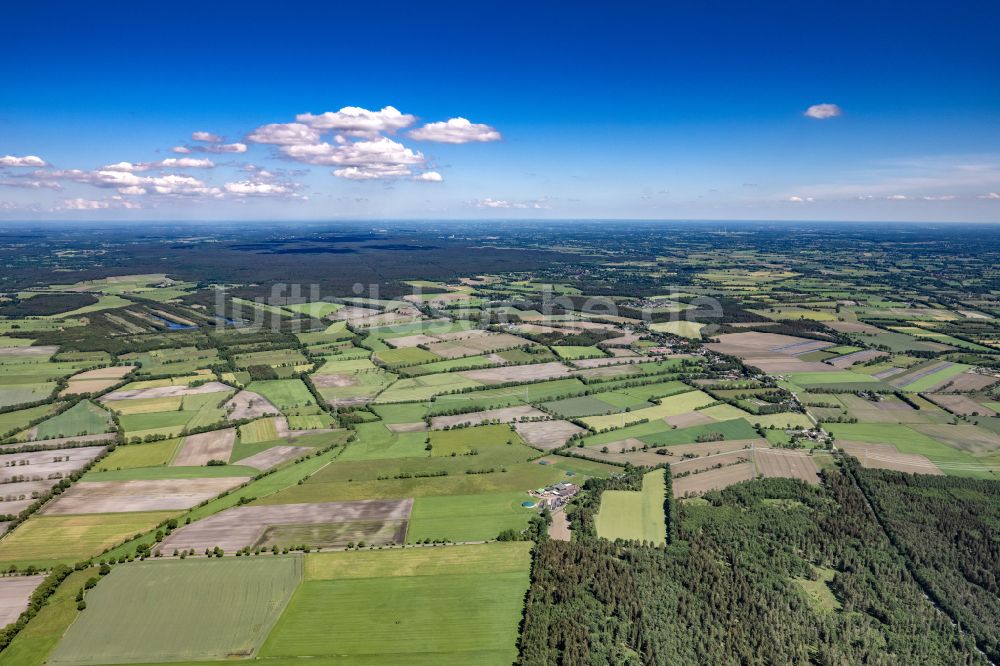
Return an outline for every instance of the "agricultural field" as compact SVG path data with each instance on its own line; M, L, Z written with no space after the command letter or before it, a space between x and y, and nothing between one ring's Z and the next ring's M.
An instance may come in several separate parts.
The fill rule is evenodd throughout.
M785 249L771 231L712 234L688 224L663 243L658 235L563 234L533 226L503 239L505 260L468 262L462 253L495 252L497 240L470 227L457 234L355 230L336 255L359 273L346 277L323 256L323 235L249 236L212 244L212 270L186 258L166 273L153 257L178 257L167 242L148 248L148 268L118 277L107 272L126 260L105 237L100 263L80 254L54 277L0 293L0 567L12 573L0 598L10 620L41 576L78 566L0 653L0 666L59 666L261 664L452 664L569 663L584 655L595 663L696 663L695 650L719 663L756 660L935 663L981 663L944 611L934 611L907 576L908 555L861 506L901 521L892 478L917 496L940 499L938 510L960 525L1000 480L1000 310L987 265L943 262L906 236L900 249L818 228ZM320 296L268 296L281 271L317 271ZM721 623L707 643L694 627L721 616L755 628L772 617L793 623L727 641L735 626ZM378 292L357 294L353 285L373 269L356 258L390 237L394 248L379 256ZM673 632L669 640L629 614L639 607ZM971 532L949 534L943 542L980 543L986 519ZM246 243L268 255L246 280ZM950 562L937 564L950 585L972 570ZM756 642L771 646L754 657L733 647ZM931 240L927 245L957 253L954 240ZM753 593L760 613L731 590ZM550 288L561 298L555 309L543 300ZM905 536L927 528L892 524ZM847 648L829 642L837 635L852 636Z
M293 557L132 563L115 569L88 596L88 610L74 622L49 656L48 663L70 666L86 666L96 664L211 660L253 656L282 613L303 577L301 558Z
M433 549L395 550L354 553L308 554L304 579L259 653L264 660L302 655L339 656L374 664L391 664L413 659L439 664L507 664L516 657L517 629L530 566L530 543L457 546L437 552Z
M643 475L641 491L631 491L609 490L602 493L600 510L596 517L596 527L598 535L609 540L621 539L645 541L657 545L665 543L666 537L666 529L664 513L665 492L664 471L656 470Z

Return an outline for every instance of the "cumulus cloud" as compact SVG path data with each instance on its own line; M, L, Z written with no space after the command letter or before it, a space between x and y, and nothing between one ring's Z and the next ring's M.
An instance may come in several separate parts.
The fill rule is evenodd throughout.
M884 197L888 200L893 201L899 201L908 200L909 198L908 196L900 194L893 194L886 197Z
M202 159L196 158L167 158L159 162L151 163L150 166L161 168L201 168L206 169L215 167L215 163L211 160L206 158Z
M842 115L842 110L837 104L827 103L811 105L803 114L808 117L819 120L823 120L837 117Z
M76 198L64 199L61 204L55 207L54 210L80 211L85 211L104 210L112 208L135 209L142 208L140 203L117 196L107 199L97 200L81 198Z
M403 165L389 164L378 164L365 166L352 166L334 170L332 174L338 177L353 180L370 180L409 176L411 172L409 168Z
M926 201L951 201L957 198L955 195L932 195L930 196L923 196L922 199Z
M131 163L126 161L121 162L104 166L102 170L110 171L133 172L148 170L148 165Z
M402 113L392 106L387 106L379 111L371 111L358 107L344 107L336 112L326 112L316 115L309 113L297 114L296 120L318 130L334 130L357 136L373 137L380 132L392 133L396 131L411 126L416 119L414 115Z
M127 171L101 169L94 171L70 170L50 172L43 175L47 178L71 181L102 188L114 188L123 194L155 193L165 195L195 196L199 195L216 196L222 191L218 188L211 186L194 177L174 174L167 174L159 176L145 176Z
M0 186L12 187L26 189L42 189L63 190L62 185L57 182L49 180L32 179L16 177L10 178L0 179Z
M310 126L300 123L274 123L259 127L253 132L247 136L247 141L263 144L286 145L315 144L320 142L320 134Z
M292 194L295 190L290 186L285 184L262 182L246 181L230 182L223 185L227 193L244 196L275 196Z
M406 176L412 175L411 168L425 163L424 156L385 136L376 139L351 142L346 140L333 144L327 143L282 146L282 153L292 159L312 165L341 167L333 171L335 176L357 180L366 180Z
M984 195L980 195L978 198L982 199L991 200L1000 200L1000 193L994 192L990 192Z
M416 140L456 144L460 144L472 142L487 142L501 140L501 133L489 125L472 123L463 117L456 117L444 122L438 122L430 123L409 132L409 136Z
M192 152L188 147L184 146L175 146L171 148L172 152L179 154L188 154Z
M441 174L435 171L428 171L414 176L414 180L420 182L443 182L443 178Z
M0 166L9 167L44 167L48 164L40 157L33 155L19 156L5 155L0 158Z
M196 141L214 143L222 143L224 139L220 136L206 131L194 131L191 136L192 140Z
M804 197L796 195L787 197L786 201L792 203L811 203L816 200L812 197Z
M201 146L195 149L202 152L217 153L245 153L248 149L246 144L238 142L226 144L218 143Z

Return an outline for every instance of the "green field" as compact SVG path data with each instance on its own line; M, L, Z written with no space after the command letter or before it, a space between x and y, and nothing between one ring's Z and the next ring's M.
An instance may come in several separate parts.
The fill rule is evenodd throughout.
M838 439L853 441L890 444L902 453L923 455L939 466L944 473L949 475L991 479L997 478L983 464L970 454L943 443L905 425L893 424L847 423L843 424L824 424L825 428Z
M417 377L401 379L391 385L376 398L375 402L379 404L384 403L404 402L428 400L437 395L463 389L481 386L480 382L465 378L457 373L439 373Z
M240 442L249 444L279 439L273 418L264 418L252 422L239 427L238 431Z
M427 432L393 433L380 422L357 424L356 431L358 436L357 441L350 444L341 456L341 460L364 460L386 458L417 457L427 457L430 453L425 450Z
M524 491L487 494L428 497L416 497L411 515L407 538L409 544L427 538L432 540L442 538L457 541L473 541L494 539L502 531L508 529L522 530L528 525L528 521L535 512L531 509L522 506L523 502L531 499Z
M421 549L316 554L307 556L306 577L259 653L266 662L278 657L312 656L308 661L327 664L398 664L415 662L448 665L511 664L517 655L516 642L530 563L530 543L495 544Z
M602 494L600 509L594 522L599 536L611 540L618 539L647 541L659 545L666 543L666 531L664 509L665 483L664 470L655 470L643 475L642 491L606 491Z
M0 437L5 433L11 433L27 428L32 421L42 418L51 414L63 403L52 403L26 409L8 412L0 414Z
M715 402L713 398L701 391L695 390L688 392L666 397L658 405L626 412L601 416L594 416L581 419L583 423L599 431L611 428L621 428L645 419L652 421L666 417L685 413Z
M280 616L302 577L302 559L296 556L274 557L175 560L160 562L139 562L115 567L87 596L87 608L69 628L50 656L48 663L54 666L79 666L116 663L226 659L237 655L247 657L255 652Z
M342 304L323 301L316 301L318 302L305 303L281 306L285 309L315 318L322 318L343 308Z
M403 347L379 351L375 353L376 357L385 364L391 367L413 365L433 362L441 360L441 357L434 353L417 347Z
M96 555L104 548L112 546L136 533L150 529L160 522L176 516L176 511L56 516L35 515L0 540L0 563L28 562L38 564L50 564L62 562L74 563Z
M168 464L173 458L183 440L181 437L147 444L135 444L120 446L103 459L93 468L91 473L113 470L154 467Z
M503 471L479 474L469 474L459 471L444 476L380 479L376 478L332 481L327 471L332 475L334 466L301 484L292 486L258 501L261 505L369 499L392 499L408 497L418 497L483 494L522 491L545 486L564 479L564 472L551 466L540 465L536 463L517 463L504 466ZM463 464L477 467L478 461ZM455 460L449 457L441 460L446 461Z
M252 382L246 389L255 392L260 393L283 412L308 405L316 405L315 400L309 390L300 379L285 379L283 380L269 380Z
M74 572L67 577L29 624L17 634L9 646L0 653L0 666L43 666L45 659L60 640L66 630L78 616L77 605L75 598L78 589L84 585L87 579L97 575L99 569L95 567Z
M561 359L566 360L574 360L605 357L606 355L602 350L597 347L591 346L554 346L550 349Z
M82 400L69 409L54 417L43 422L38 425L36 439L42 439L106 433L112 429L110 414L106 411L88 400Z
M434 431L429 433L432 449L431 456L473 455L477 456L490 449L516 444L523 444L523 440L508 425L500 424L457 429L448 431Z

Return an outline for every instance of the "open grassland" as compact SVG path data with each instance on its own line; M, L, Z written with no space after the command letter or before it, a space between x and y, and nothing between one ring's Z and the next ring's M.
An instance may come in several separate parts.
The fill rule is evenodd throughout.
M260 652L265 661L278 657L311 656L325 663L397 664L401 663L470 664L509 664L515 659L518 628L530 564L530 543L493 544L421 549L307 555L306 577Z
M87 597L88 607L70 627L49 658L48 663L54 666L84 666L115 663L225 659L251 656L274 625L301 580L301 557L287 557L209 559L161 562L139 562L117 567Z
M36 431L35 439L42 439L106 433L111 429L111 423L110 414L90 401L83 400L64 412L39 424Z
M508 425L500 424L457 429L448 431L435 431L429 434L430 442L432 446L431 455L435 456L470 455L478 455L488 449L517 444L524 444L520 437Z
M532 498L524 492L508 492L503 493L449 496L421 497L416 499L411 513L407 541L411 543L426 539L449 539L453 541L467 541L490 540L506 529L522 530L526 527L534 511L521 505Z
M342 304L323 301L305 303L282 306L287 310L315 318L322 318L343 308Z
M356 430L358 437L356 441L350 444L341 456L341 460L366 460L387 458L420 457L428 456L429 452L425 450L427 434L422 432L391 432L381 421L356 425Z
M600 358L605 356L604 352L597 347L589 346L553 346L552 350L561 360L576 360L594 358Z
M278 436L274 418L263 418L239 427L239 438L240 442L249 444L277 440Z
M664 471L660 469L644 474L641 491L606 491L602 494L600 509L594 522L599 536L612 540L619 539L647 541L659 545L666 543L666 530L663 504L665 499L665 484Z
M302 381L298 379L287 379L283 380L275 380L255 381L246 388L263 396L270 402L284 412L299 407L316 404L312 394Z
M178 515L171 511L157 511L120 514L103 514L52 516L42 515L34 516L0 539L0 563L32 563L49 565L61 562L72 563L97 555L103 549L113 545L138 532L146 531L160 522Z
M0 438L6 433L11 433L19 431L28 427L31 422L49 415L53 413L62 403L50 403L30 408L8 412L0 414Z
M133 444L118 447L98 464L91 473L139 468L143 468L167 465L173 458L183 440L180 437L159 442L144 444Z

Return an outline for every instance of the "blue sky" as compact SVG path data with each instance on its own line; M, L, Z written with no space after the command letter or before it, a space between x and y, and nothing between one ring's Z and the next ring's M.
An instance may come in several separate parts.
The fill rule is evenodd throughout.
M140 8L122 3L14 3L5 8L0 73L0 219L167 219L602 218L1000 221L1000 4L986 3L737 2L640 3L289 3L167 2Z

